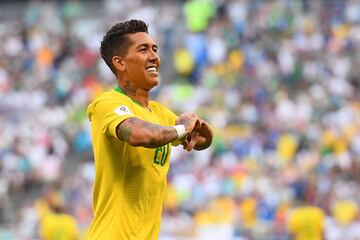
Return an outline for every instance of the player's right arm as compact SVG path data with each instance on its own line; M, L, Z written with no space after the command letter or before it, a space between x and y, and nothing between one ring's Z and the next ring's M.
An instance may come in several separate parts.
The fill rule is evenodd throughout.
M179 138L178 132L174 126L164 126L142 120L135 117L131 117L126 119L116 126L116 134L118 138L128 143L133 146L140 146L148 148L154 148L165 145ZM177 124L184 125L186 134L192 131L198 119L195 115L187 113L180 115L177 121Z

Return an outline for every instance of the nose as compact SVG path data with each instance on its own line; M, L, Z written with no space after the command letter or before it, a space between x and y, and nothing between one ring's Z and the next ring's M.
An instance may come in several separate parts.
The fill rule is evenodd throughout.
M151 52L150 57L150 61L153 61L160 62L160 58L157 52L156 52L152 50L153 51L149 51Z

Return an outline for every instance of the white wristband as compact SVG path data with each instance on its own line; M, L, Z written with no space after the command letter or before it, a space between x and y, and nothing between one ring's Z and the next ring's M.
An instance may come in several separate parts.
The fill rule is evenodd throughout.
M187 133L185 129L185 126L183 125L176 125L172 127L176 128L175 129L177 133L178 137L177 139L182 139Z

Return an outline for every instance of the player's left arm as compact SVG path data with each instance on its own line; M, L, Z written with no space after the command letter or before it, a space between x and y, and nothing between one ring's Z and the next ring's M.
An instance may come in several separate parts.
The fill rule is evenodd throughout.
M184 148L188 151L191 151L192 149L199 150L203 150L207 148L211 145L213 137L213 132L209 124L205 121L201 119L200 120L199 124L195 126L194 130L190 133L187 136L183 141L182 144Z

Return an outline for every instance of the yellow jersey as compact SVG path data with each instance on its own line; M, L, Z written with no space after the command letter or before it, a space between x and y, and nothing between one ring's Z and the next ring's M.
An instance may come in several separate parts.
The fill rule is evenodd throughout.
M293 234L296 240L319 240L323 239L323 234L325 218L325 214L321 208L313 206L305 206L294 209L290 216L288 224L289 231Z
M116 126L129 117L135 117L142 120L166 126L174 126L177 116L164 106L154 101L149 101L149 108L145 108L127 96L119 87L99 95L88 107L88 116L91 122L95 169L95 177L93 195L93 207L94 217L88 232L87 239L99 240L126 239L157 239L159 234L162 209L167 184L166 177L169 167L171 144L152 149L141 147L134 147L118 138L116 132Z
M336 201L334 205L331 210L333 216L337 222L341 225L349 225L355 220L358 215L358 206L356 202L352 201L344 200L339 200L341 201Z
M40 221L40 226L39 230L41 239L52 240L73 240L77 239L78 235L78 229L77 224L75 218L70 215L62 213L57 213L49 212L42 217Z

